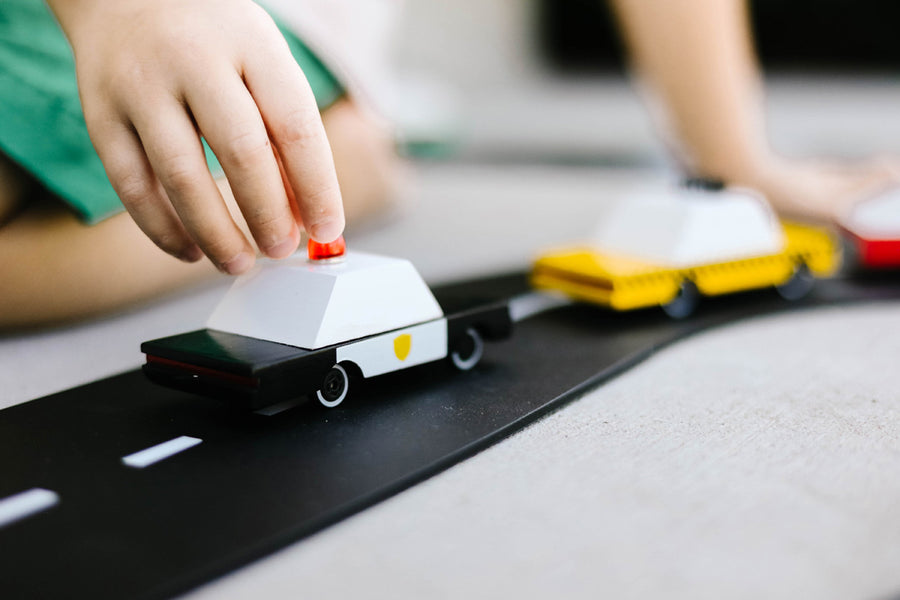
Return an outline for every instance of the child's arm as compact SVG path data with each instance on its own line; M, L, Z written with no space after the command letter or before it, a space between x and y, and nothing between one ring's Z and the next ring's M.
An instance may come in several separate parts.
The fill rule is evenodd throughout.
M298 222L318 241L330 242L343 232L344 220L341 198L331 152L313 94L274 23L262 9L248 0L48 0L74 50L81 98L89 133L115 190L138 225L161 249L184 260L195 261L205 253L219 269L236 275L253 265L254 249L233 220L207 168L199 136L205 138L222 165L252 236L262 252L274 258L292 254L299 242Z
M732 179L746 177L746 171L756 169L768 154L763 123L762 88L747 25L746 5L742 2L727 0L668 0L661 2L647 2L643 0L615 0L614 4L624 36L643 84L648 85L652 100L661 100L663 125L673 134L678 156L692 174Z
M840 221L856 203L900 181L900 161L894 158L880 158L859 163L847 163L786 159L774 153L768 145L764 120L763 85L753 49L746 3L732 0L668 0L653 2L642 0L613 0L628 47L643 82L649 89L651 102L658 101L664 130L688 174L721 178L731 183L753 187L762 191L782 214L806 220Z

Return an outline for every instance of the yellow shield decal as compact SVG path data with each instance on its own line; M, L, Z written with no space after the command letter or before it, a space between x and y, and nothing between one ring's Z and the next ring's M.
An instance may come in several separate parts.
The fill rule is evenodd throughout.
M395 354L400 361L404 361L409 355L411 347L411 334L402 334L394 339L394 348Z

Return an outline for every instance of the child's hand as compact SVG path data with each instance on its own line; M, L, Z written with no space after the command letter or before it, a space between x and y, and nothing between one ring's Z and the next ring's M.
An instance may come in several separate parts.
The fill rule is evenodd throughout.
M292 254L299 242L298 220L315 240L328 243L338 237L344 225L341 197L330 149L312 92L274 23L262 9L248 0L49 0L74 49L81 97L89 133L115 190L140 228L164 251L188 261L198 260L204 252L221 270L234 274L247 270L255 260L252 246L232 219L205 162L200 137L205 138L220 161L242 213L261 252L276 258Z
M856 162L831 160L794 160L771 156L768 160L762 161L744 174L737 177L735 183L755 188L764 193L774 208L783 216L799 220L831 224L844 223L856 205L889 189L900 187L900 160L892 157L878 157Z

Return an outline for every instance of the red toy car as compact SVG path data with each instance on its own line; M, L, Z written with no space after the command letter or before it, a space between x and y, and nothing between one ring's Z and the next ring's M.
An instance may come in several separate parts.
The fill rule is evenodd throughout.
M840 224L840 228L850 247L851 252L859 266L869 268L883 268L900 267L900 189L894 189L863 202L856 206L848 218Z

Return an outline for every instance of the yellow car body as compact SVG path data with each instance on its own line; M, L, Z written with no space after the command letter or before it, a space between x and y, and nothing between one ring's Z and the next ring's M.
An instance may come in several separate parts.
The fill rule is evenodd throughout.
M714 296L773 286L787 285L803 265L815 277L829 277L840 267L840 253L834 237L825 230L804 225L783 223L786 244L780 253L731 261L685 267L662 266L627 257L604 254L585 246L547 253L535 262L531 275L532 285L539 289L556 290L574 299L600 304L620 311L669 304L679 296L686 282L691 282L702 296Z

